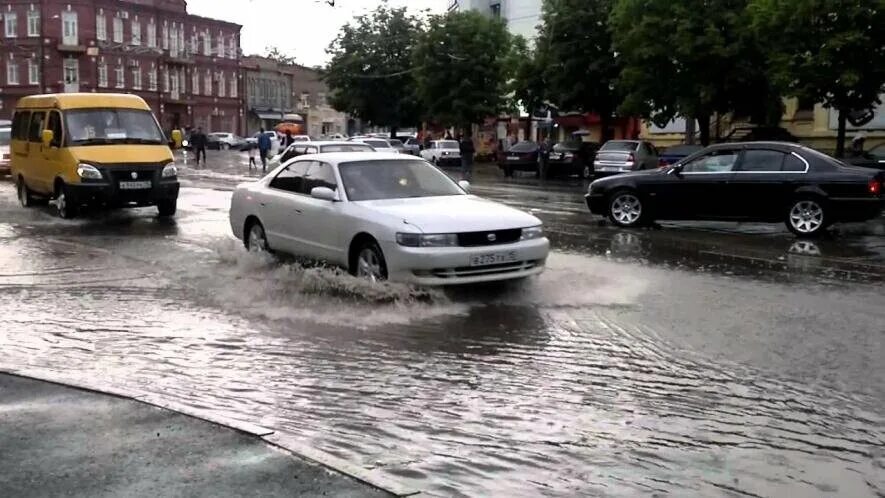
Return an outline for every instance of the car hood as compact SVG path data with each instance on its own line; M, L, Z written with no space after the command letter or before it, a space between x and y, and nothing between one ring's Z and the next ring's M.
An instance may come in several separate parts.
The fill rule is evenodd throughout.
M448 196L368 201L359 201L354 203L371 211L393 217L407 224L415 226L425 233L452 233L520 228L540 225L541 221L533 215L501 204L471 195Z
M74 146L69 149L76 160L93 164L119 164L132 163L151 164L171 162L173 157L169 147L165 145L148 145L120 144L118 145Z

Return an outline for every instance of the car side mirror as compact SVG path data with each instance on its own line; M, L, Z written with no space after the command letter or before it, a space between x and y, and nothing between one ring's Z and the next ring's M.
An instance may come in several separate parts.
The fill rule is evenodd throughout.
M48 130L43 130L41 138L43 145L47 147L51 144L54 138L54 134L53 130L50 130L46 129Z
M329 201L337 201L338 197L337 193L331 189L327 187L314 187L311 191L311 196L314 198Z
M458 182L458 184L464 191L468 193L470 192L470 188L471 186L469 181L465 180L462 180Z

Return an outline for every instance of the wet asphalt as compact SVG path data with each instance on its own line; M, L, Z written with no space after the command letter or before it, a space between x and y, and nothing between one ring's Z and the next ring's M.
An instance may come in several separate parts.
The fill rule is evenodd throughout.
M590 215L581 201L585 185L577 179L536 180L531 175L506 181L494 168L478 167L473 192L531 211L543 219L554 249L544 275L522 283L429 291L393 284L372 286L334 270L251 256L231 237L226 215L233 185L250 177L244 158L234 153L210 153L210 168L183 167L179 214L172 222L158 219L154 208L88 214L71 222L57 219L49 208L24 210L16 205L13 185L0 181L0 368L58 374L144 392L236 420L262 425L377 474L436 496L539 496L670 494L681 496L882 496L885 492L885 218L838 227L827 238L798 241L782 225L685 222L638 230L619 230Z

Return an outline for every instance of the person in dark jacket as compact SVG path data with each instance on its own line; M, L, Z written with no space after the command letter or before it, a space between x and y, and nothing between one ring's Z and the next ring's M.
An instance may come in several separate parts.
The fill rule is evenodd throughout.
M460 136L459 145L462 167L462 179L469 181L472 179L473 166L474 162L475 148L472 138L469 134Z
M258 137L257 142L259 153L263 168L263 172L266 173L268 155L272 145L270 137L267 134L264 128L262 126Z
M195 153L197 166L199 166L201 157L202 155L203 164L206 165L206 150L208 143L208 139L207 135L203 133L202 128L198 127L196 131L191 136L191 145Z
M293 137L290 130L286 130L285 135L283 142L280 147L280 150L284 150L291 145L294 141Z

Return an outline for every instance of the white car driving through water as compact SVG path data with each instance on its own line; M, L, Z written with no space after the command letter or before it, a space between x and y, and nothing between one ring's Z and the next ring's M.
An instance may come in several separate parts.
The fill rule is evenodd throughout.
M468 194L468 182L456 183L433 165L413 156L385 153L329 153L301 156L277 168L258 182L239 185L231 198L230 221L233 232L250 251L278 251L343 266L354 275L376 281L387 279L425 285L463 284L521 278L542 273L550 247L538 218L522 211Z

